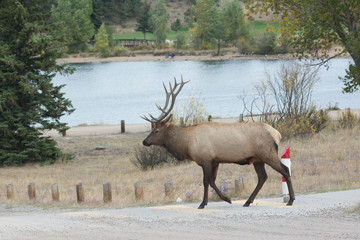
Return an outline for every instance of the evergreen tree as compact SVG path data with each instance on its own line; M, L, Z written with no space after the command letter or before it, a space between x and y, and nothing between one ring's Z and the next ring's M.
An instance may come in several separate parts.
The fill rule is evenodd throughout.
M63 38L69 48L69 52L75 52L79 50L83 46L86 41L91 39L95 32L94 24L91 22L92 6L92 0L78 0L74 1L70 0L57 0L57 5L52 7L51 12L52 18L54 22L59 23L57 34Z
M136 30L134 31L139 31L143 33L144 35L144 41L146 38L146 33L148 32L152 32L152 26L150 22L151 12L150 6L148 3L144 3L144 4L141 10L140 15L137 19Z
M166 39L166 35L168 31L167 22L168 24L168 19L167 8L164 0L156 0L155 8L152 12L151 17L151 22L154 36L155 36L157 42L165 42Z
M171 30L175 31L179 31L181 28L181 22L179 18L177 18L171 25Z
M97 33L98 29L100 28L102 24L101 7L101 1L99 0L92 0L92 5L93 11L90 17L91 21L93 24L95 29L95 33Z
M95 36L96 45L95 45L97 50L100 51L103 57L109 57L107 56L109 53L109 45L108 36L109 36L105 27L105 24L102 24L98 32Z
M72 71L63 65L56 64L56 59L59 55L56 49L57 43L55 37L51 32L54 26L48 25L49 16L43 10L48 2L47 0L38 1L2 0L0 6L0 82L0 166L6 165L23 164L27 162L54 162L62 153L56 146L56 142L51 138L43 136L42 131L55 129L63 133L68 129L65 123L60 123L60 117L67 113L71 113L73 109L70 101L66 99L61 91L63 86L53 86L52 79L56 73L68 73Z

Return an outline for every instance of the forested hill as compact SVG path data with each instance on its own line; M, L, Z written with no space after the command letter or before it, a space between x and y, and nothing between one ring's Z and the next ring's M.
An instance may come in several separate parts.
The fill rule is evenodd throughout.
M138 16L141 8L145 1L153 7L155 4L155 0L93 0L93 18L98 20L107 22L111 24L117 24L122 25L126 23L127 21L132 20ZM170 23L174 21L178 18L183 22L184 20L184 14L191 6L196 0L166 0L167 10L169 17L169 21Z

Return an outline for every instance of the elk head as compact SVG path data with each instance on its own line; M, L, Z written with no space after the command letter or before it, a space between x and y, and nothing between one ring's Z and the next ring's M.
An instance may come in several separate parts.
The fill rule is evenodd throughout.
M177 84L176 78L174 78L175 82L174 87L169 82L170 90L168 91L164 83L163 84L164 89L166 94L166 98L165 105L163 108L156 104L157 108L162 112L157 119L150 114L149 113L150 119L145 116L140 116L145 120L150 122L155 125L152 131L143 142L143 145L148 146L155 145L160 146L164 146L168 127L171 124L169 123L172 118L172 114L170 113L174 106L177 95L179 94L185 84L189 82L189 81L184 82L181 75L181 82Z

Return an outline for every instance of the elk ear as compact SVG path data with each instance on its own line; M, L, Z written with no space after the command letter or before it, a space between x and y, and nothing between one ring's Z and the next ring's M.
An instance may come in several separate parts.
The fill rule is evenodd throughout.
M165 124L172 121L173 119L173 114L170 114L166 119L161 122L163 124Z

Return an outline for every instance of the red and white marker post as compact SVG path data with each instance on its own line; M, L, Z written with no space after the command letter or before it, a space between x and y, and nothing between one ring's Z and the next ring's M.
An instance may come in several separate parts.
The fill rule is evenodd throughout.
M281 157L281 163L288 167L290 175L291 177L291 168L290 151L290 146L287 146L284 151ZM289 195L288 187L286 181L284 177L282 177L282 188L283 198L284 202L288 202L290 198Z

